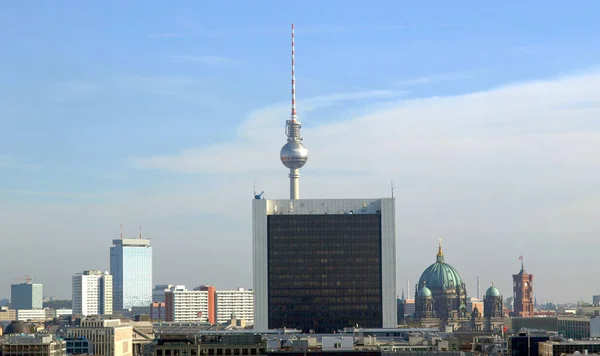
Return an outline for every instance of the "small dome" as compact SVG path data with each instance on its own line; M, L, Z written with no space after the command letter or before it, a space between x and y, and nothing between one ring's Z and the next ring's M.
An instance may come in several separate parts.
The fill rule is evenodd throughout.
M5 328L4 333L4 335L13 334L30 334L30 331L28 327L21 321L13 321Z
M499 297L500 295L500 291L493 285L487 289L486 293L486 297Z
M425 298L433 296L431 290L424 285L423 286L419 291L418 293L418 297L425 297Z

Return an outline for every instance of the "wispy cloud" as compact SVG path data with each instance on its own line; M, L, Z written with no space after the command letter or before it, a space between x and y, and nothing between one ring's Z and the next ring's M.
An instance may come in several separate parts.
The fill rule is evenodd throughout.
M165 96L192 103L196 103L208 106L215 107L222 104L222 100L211 91L205 90L198 81L191 77L178 75L119 75L105 78L94 81L80 81L76 80L53 83L49 86L48 99L61 102L80 99L94 95L109 95L116 92L126 94L144 93L161 96ZM205 63L212 63L217 64L220 59L225 64L226 58L205 56ZM190 57L186 59L199 61L202 59Z
M257 160L251 165L245 165L234 159L223 161L222 157L236 156L236 151L244 151L244 155L255 156L260 156L267 145L274 153L278 150L277 146L280 142L275 142L271 139L280 135L282 119L289 109L289 103L279 103L257 110L249 115L249 119L240 125L237 131L239 138L238 143L218 145L203 149L189 149L176 156L130 157L130 162L138 168L163 169L185 172L230 173L242 170L249 171L261 168L266 170L273 169L268 160ZM298 113L302 114L345 102L352 101L356 102L366 100L390 98L400 96L404 93L384 90L333 94L303 100L303 110ZM204 154L203 159L195 159ZM313 127L319 124L313 122Z
M466 155L472 159L489 155L509 156L520 150L531 158L541 153L529 141L535 138L545 149L556 152L554 156L544 154L549 160L567 156L574 161L580 161L576 153L582 145L597 145L590 141L597 133L581 131L582 125L589 122L588 113L579 106L577 110L569 110L567 104L577 102L596 106L600 99L600 77L596 72L582 76L563 78L552 81L534 82L498 88L493 90L458 96L397 101L395 105L389 104L384 109L339 123L314 125L319 122L318 109L339 101L353 101L367 97L389 100L393 93L386 91L338 94L304 100L304 106L312 112L310 120L313 124L304 129L305 142L311 142L309 149L325 152L312 159L307 167L323 169L343 169L359 163L372 170L386 170L386 163L375 164L372 155L376 150L378 159L385 161L392 160L399 152L416 164L415 160ZM195 172L232 172L274 168L268 152L278 152L280 142L273 141L273 137L281 136L281 118L286 116L287 105L279 104L254 111L238 128L238 142L187 150L178 155L131 158L136 167ZM366 150L361 146L348 147L347 142L370 142ZM567 148L562 140L570 140L579 137ZM250 166L239 162L253 162ZM447 74L444 78L457 78Z
M413 78L406 79L396 82L397 85L402 86L415 86L432 84L445 81L452 81L468 79L484 74L488 70L480 69L473 69L471 70L459 71L443 73L436 74Z
M210 55L170 55L165 57L167 60L179 63L198 63L210 65L228 64L239 63L243 62L240 60L227 57Z
M202 89L197 81L191 77L183 76L160 75L154 76L146 76L129 75L125 76L118 76L111 78L110 85L110 89L125 93L147 93L160 96L171 97L183 101L213 107L221 105L222 101L212 93Z
M306 198L332 197L389 196L389 180L394 180L398 198L399 239L413 238L410 253L398 250L399 269L405 278L416 278L424 267L421 256L434 252L435 237L444 236L455 247L455 262L466 280L474 280L482 271L470 271L468 265L490 264L499 265L512 263L515 243L536 253L531 256L531 268L549 276L563 276L567 271L546 261L558 258L561 250L571 244L589 244L595 241L599 222L589 212L599 200L597 177L600 173L600 126L590 119L590 110L596 110L600 102L600 71L592 71L584 74L516 84L464 95L399 100L383 109L372 111L340 121L313 125L321 120L321 98L314 98L314 108L303 129L304 141L309 151L309 161L302 171L302 196ZM252 180L269 197L287 196L287 174L278 157L279 150L285 141L282 118L287 115L287 107L278 104L253 111L241 126L232 141L183 151L178 154L131 158L131 163L140 168L202 174L197 178L213 181L212 189L181 187L181 197L171 201L166 193L138 206L163 206L165 210L176 209L180 200L187 211L191 195L210 202L204 209L230 216L249 216ZM501 240L493 257L472 254L466 262L458 247L479 244L482 234L491 241ZM552 285L539 280L538 291L549 293ZM335 94L330 98L352 98L353 94ZM576 280L566 287L576 289ZM500 278L489 271L489 279ZM593 272L588 272L584 278L593 278ZM511 290L508 279L503 288ZM214 180L206 174L219 174ZM379 100L390 100L386 93Z
M5 195L25 196L41 198L57 198L66 200L71 201L89 201L94 200L99 201L107 198L109 194L97 193L93 193L87 192L83 193L67 192L36 191L28 190L14 189L0 188L0 194Z

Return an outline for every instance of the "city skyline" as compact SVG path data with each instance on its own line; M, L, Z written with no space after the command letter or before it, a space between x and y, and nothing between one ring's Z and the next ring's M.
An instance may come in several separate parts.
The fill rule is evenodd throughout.
M251 202L254 184L269 199L289 197L288 174L278 157L289 112L289 24L296 23L296 68L298 117L311 158L302 170L302 198L390 197L390 181L394 181L397 219L397 295L410 279L412 289L422 271L434 261L438 238L443 238L446 260L461 271L469 296L476 296L476 279L479 275L482 294L493 280L505 297L512 295L512 275L520 270L519 256L524 254L526 271L536 275L535 295L540 303L590 300L600 289L592 285L594 250L577 248L592 243L600 229L594 210L600 201L596 158L600 151L600 72L595 1L576 7L556 2L477 4L468 8L443 4L433 7L383 2L383 7L333 1L314 10L318 2L295 3L293 11L277 1L243 6L232 12L217 2L204 6L191 2L165 5L150 0L144 7L113 2L94 4L6 3L0 13L0 39L9 50L0 60L6 71L0 85L0 109L5 135L0 143L1 189L0 216L4 236L0 259L10 266L21 265L0 276L0 298L10 296L10 285L27 273L44 286L45 295L69 298L73 273L88 269L109 270L108 250L122 222L127 236L135 237L140 222L154 247L154 284L210 284L226 289L252 285Z

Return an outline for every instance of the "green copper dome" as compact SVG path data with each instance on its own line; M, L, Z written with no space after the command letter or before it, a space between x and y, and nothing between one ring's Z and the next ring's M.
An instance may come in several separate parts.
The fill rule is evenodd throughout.
M492 286L487 289L486 293L486 297L498 297L500 296L500 292L492 283Z
M431 297L432 295L432 294L431 290L424 285L423 285L419 291L418 294L419 297Z
M428 288L434 290L442 290L453 289L461 286L463 282L461 276L455 268L444 262L444 256L442 252L442 248L440 243L439 249L435 263L431 265L424 271L419 280L419 285L423 285L425 283Z

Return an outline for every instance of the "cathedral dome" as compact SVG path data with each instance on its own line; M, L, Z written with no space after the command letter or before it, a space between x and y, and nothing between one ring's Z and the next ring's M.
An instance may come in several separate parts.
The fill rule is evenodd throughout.
M418 297L423 297L425 298L433 296L431 290L424 285L423 285L421 289L420 289L418 293Z
M492 283L492 286L487 289L486 293L486 297L498 297L500 296L500 292Z
M427 284L428 289L444 291L450 289L454 289L461 286L463 282L461 276L455 268L444 262L444 256L442 252L442 248L440 243L438 254L437 253L436 262L428 267L422 274L419 280L419 285Z

